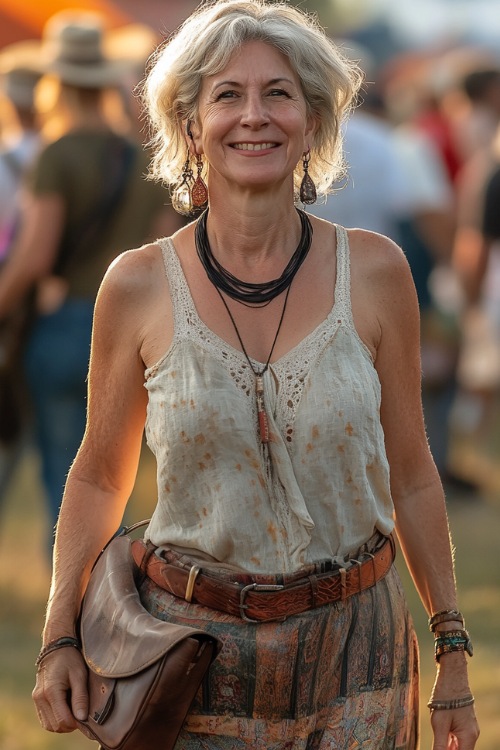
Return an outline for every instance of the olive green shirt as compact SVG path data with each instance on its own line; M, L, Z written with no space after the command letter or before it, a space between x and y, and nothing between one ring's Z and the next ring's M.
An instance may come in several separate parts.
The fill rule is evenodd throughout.
M31 176L30 188L36 196L56 194L63 198L65 209L65 223L55 271L68 282L68 293L70 297L94 299L106 269L114 258L123 251L156 239L150 235L154 220L161 211L171 210L168 192L165 187L147 180L148 155L141 146L110 131L77 130L70 133L49 145L42 151ZM123 185L112 208L107 208L106 193L113 194L118 182ZM129 145L129 165L125 170L120 162L123 157L125 143ZM63 246L65 261L60 262Z

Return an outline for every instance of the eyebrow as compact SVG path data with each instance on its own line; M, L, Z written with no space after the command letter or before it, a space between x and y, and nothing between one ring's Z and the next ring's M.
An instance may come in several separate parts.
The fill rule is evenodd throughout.
M241 86L241 83L237 81L225 80L218 83L213 87L212 92L213 92L220 87L225 85L230 86L234 86L236 87ZM277 84L281 82L286 82L292 85L295 85L293 81L285 77L278 77L268 81L265 85L270 86L268 85L273 85Z

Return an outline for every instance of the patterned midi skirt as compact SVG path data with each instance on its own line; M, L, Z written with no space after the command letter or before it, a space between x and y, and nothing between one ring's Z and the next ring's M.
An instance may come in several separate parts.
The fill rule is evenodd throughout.
M223 647L198 695L176 744L175 750L341 750L416 750L418 746L418 651L415 633L395 566L374 586L344 601L314 609L279 622L256 624L174 597L147 578L140 589L144 605L155 616L168 621L192 625L212 633L222 641Z

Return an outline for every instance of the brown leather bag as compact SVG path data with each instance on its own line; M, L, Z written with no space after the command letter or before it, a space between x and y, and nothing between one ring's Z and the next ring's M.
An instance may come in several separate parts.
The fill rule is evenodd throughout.
M82 605L80 627L83 654L89 670L89 714L87 720L80 723L80 729L89 738L100 742L102 750L149 750L156 747L165 750L173 748L186 716L206 673L220 646L219 641L204 631L186 626L167 623L152 616L142 605L137 588L138 577L142 574L132 558L130 537L117 535L107 546L94 566Z

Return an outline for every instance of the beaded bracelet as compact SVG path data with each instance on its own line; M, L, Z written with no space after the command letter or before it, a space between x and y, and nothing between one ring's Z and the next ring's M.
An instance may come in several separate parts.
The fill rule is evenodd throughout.
M461 623L463 628L465 624L464 618L461 612L455 609L449 610L442 610L435 613L429 618L428 622L429 628L431 632L435 632L436 626L442 623L456 621Z
M452 630L450 631L443 631L435 634L435 640L434 644L435 648L435 660L439 662L441 655L448 653L462 651L466 651L471 657L473 654L473 649L469 634L467 630Z
M436 710L451 710L466 707L474 704L475 700L473 695L470 694L462 698L454 699L447 701L438 701L430 700L427 705L431 711Z
M51 641L42 648L35 662L35 666L38 667L44 658L49 654L59 649L67 647L74 647L81 651L81 644L77 638L68 636L64 636Z

